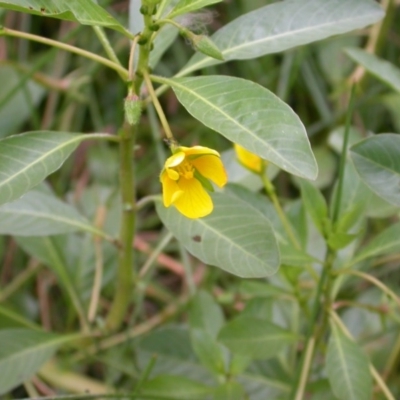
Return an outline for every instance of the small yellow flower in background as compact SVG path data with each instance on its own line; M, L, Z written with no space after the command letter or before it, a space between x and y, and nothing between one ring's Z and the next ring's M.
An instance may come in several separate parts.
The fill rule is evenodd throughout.
M166 160L164 167L161 173L160 178L163 188L163 201L165 208L173 205L185 216L193 219L203 217L211 213L213 209L212 199L206 190L213 190L210 180L220 187L224 186L227 181L227 175L218 152L212 149L200 146L189 147L179 147L174 150L174 154Z
M252 153L241 146L235 143L234 144L234 148L238 159L241 164L248 169L255 173L260 174L263 172L267 162L258 156Z

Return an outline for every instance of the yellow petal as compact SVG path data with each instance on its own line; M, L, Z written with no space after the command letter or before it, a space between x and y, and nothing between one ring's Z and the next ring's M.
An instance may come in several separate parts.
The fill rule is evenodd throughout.
M201 155L211 155L220 156L218 152L216 150L209 148L201 146L194 146L189 148L187 147L180 147L179 149L184 152L186 156Z
M194 159L190 161L199 173L206 178L211 180L220 187L224 186L227 182L227 174L225 170L222 162L220 158L214 155L205 155Z
M172 168L177 166L180 165L185 158L185 153L181 151L179 151L171 156L166 160L164 165L166 169L167 168Z
M198 180L194 179L185 179L182 176L178 183L179 189L183 192L174 202L174 204L180 213L189 218L195 219L203 217L211 213L213 209L213 205L211 197L209 195Z
M252 171L257 173L261 173L263 171L264 163L263 165L263 160L258 156L252 153L241 146L235 143L234 146L237 156L238 159L241 164Z
M169 177L166 171L164 170L161 174L160 179L163 189L163 202L165 207L169 207L177 198L183 194L182 190L179 187L176 181L169 178Z

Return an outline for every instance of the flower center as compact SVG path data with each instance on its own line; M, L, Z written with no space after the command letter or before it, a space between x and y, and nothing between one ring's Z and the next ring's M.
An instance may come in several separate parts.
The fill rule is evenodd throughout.
M186 179L192 179L194 174L195 170L191 163L185 160L178 166L174 168L178 173Z

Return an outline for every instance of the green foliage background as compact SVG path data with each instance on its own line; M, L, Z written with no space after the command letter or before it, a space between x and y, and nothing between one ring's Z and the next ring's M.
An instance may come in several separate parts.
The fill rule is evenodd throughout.
M111 330L107 320L119 291L120 227L127 206L120 201L121 139L126 131L123 102L126 96L131 39L144 27L140 6L153 7L151 1L50 1L0 0L0 61L0 282L0 396L5 399L36 398L94 398L255 400L268 399L354 400L400 398L399 271L400 237L400 89L399 46L400 2L393 0L378 2L367 0L302 0L162 1L176 5L173 19L198 34L208 34L224 57L225 63L196 52L174 25L164 24L149 56L152 78L174 137L184 146L201 145L219 150L227 170L230 182L222 192L213 194L214 213L204 219L190 220L161 204L159 174L170 152L163 140L163 130L147 87L141 92L145 110L137 129L133 149L136 200L136 220L132 288L124 319ZM264 180L242 167L237 161L231 143L237 143L271 162ZM49 46L48 38L87 52ZM21 32L44 38L41 42Z

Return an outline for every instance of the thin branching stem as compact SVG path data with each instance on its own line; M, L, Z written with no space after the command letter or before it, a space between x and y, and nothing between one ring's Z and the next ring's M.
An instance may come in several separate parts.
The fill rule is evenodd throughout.
M0 36L7 36L20 38L38 42L73 53L92 60L96 62L104 65L114 70L119 73L121 77L125 80L128 78L128 71L120 65L110 60L105 58L86 50L61 42L44 37L28 33L18 31L3 27L0 30Z

